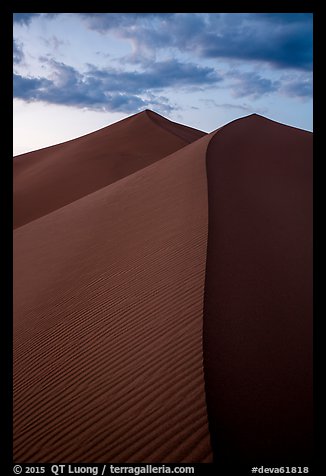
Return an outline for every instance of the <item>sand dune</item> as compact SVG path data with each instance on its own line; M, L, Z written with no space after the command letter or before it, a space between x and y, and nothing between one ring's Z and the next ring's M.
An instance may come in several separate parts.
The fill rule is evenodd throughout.
M153 112L147 110L92 133L64 143L15 157L13 162L14 174L14 229L76 200L134 172L160 159L205 135L203 132L172 122Z
M212 460L207 421L202 358L202 312L207 234L207 197L205 167L205 154L208 136L158 162L16 230L15 235L15 293L14 441L15 461L23 461L200 462Z
M261 464L310 463L312 451L312 134L274 122L260 116L253 115L244 119L235 121L224 127L210 142L207 154L207 167L209 210L209 225L205 296L204 332L205 368L207 400L210 427L217 458L233 461L236 453L238 461L247 461L255 465Z
M231 123L207 136L146 111L80 139L15 158L14 306L14 462L212 462L240 462L283 464L286 457L295 463L308 462L311 455L312 346L311 249L311 184L312 134L253 115Z

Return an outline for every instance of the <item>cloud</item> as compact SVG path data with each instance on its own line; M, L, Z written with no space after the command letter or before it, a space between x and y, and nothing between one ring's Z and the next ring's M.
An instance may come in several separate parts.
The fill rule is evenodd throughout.
M265 95L276 93L289 97L307 99L312 97L313 91L312 77L309 73L305 73L294 75L283 75L277 80L273 80L263 77L256 72L244 72L237 70L230 70L226 75L227 79L230 81L228 87L230 88L232 95L236 98L248 97L255 100Z
M144 52L169 47L177 48L180 52L190 51L200 57L233 60L264 62L278 68L311 69L312 63L312 14L295 13L273 14L236 13L210 14L177 13L171 14L121 14L117 13L97 14L85 14L81 15L89 28L104 34L109 32L131 41L140 61Z
M24 54L22 48L22 44L20 43L18 43L14 38L13 43L13 60L14 64L18 64L22 62L24 59Z
M171 13L80 13L81 16L87 24L89 28L93 29L102 33L115 29L125 28L127 31L128 28L137 26L144 28L151 25L156 19L160 22L165 21L172 20L175 14Z
M283 87L282 85L281 92L285 95L291 97L298 97L304 99L308 99L312 97L313 93L313 83L311 77L297 77L284 82Z
M64 46L68 43L66 41L62 40L59 39L56 35L52 35L52 36L48 38L44 38L42 37L40 38L47 47L57 52L61 48L59 47Z
M256 22L251 21L247 23L244 21L230 28L224 29L218 37L213 33L204 34L201 42L198 46L200 55L204 57L243 60L262 62L266 62L278 68L310 69L312 64L312 35L307 34L307 29L297 24L285 24L276 26L270 21L266 22L262 21Z
M200 99L200 101L204 103L207 107L214 108L219 108L225 110L225 111L234 110L242 111L247 113L251 113L255 112L256 113L263 114L267 112L267 108L258 107L260 108L254 107L245 103L240 104L226 103L219 103L213 99Z
M14 75L14 96L27 101L43 101L55 104L62 104L98 110L113 110L125 112L132 112L150 104L160 109L168 112L172 110L167 98L154 96L153 91L158 91L168 87L178 87L210 85L221 80L212 68L201 67L188 63L181 63L176 60L172 60L156 63L151 69L141 72L136 71L132 72L116 70L112 68L102 69L89 65L88 71L81 73L71 66L56 61L43 58L52 67L52 75L49 79L25 77L18 75ZM139 96L147 94L147 99Z
M302 24L306 23L307 19L311 20L312 16L311 12L307 14L305 13L257 13L253 14L249 14L253 20L254 19L262 20L276 24L285 24L298 23Z
M274 81L263 77L255 72L249 72L231 71L226 75L230 78L231 82L230 88L234 97L243 97L248 96L253 99L257 99L262 96L270 93L275 92L279 89L281 84L280 81Z
M64 81L61 85L57 85L52 81L41 78L33 78L23 77L14 73L14 97L28 102L39 101L43 101L48 103L57 104L102 111L118 111L127 113L137 111L148 104L138 96L119 93L109 94L105 94L101 91L97 91L93 92L80 84L68 76L65 84ZM69 92L64 87L78 84L77 88Z
M112 90L119 90L123 87L124 91L138 93L153 89L162 89L168 87L179 87L212 85L222 80L212 67L202 67L189 63L182 63L175 59L153 63L144 71L131 71L118 70L111 68L101 69L89 64L89 69L86 75L89 80L101 82L103 86L110 88Z
M52 18L59 15L73 15L81 19L88 28L103 34L110 33L121 39L129 40L133 48L133 54L129 56L129 61L141 64L155 60L157 51L172 48L182 54L186 53L199 58L213 59L225 61L242 61L257 63L265 63L275 68L282 69L312 70L312 53L313 27L312 14L306 13L150 13L76 13L72 14L60 13L14 13L14 22L24 25L29 25L33 18L39 17L46 18Z
M25 25L29 25L33 18L37 17L41 14L39 13L14 13L13 15L13 19L14 23Z
M42 94L42 91L51 86L51 82L44 78L35 78L23 77L17 74L13 74L13 82L14 96L21 99L28 100L34 100Z
M29 26L32 21L36 18L42 17L43 18L50 19L54 18L58 15L62 15L64 14L52 13L13 13L13 23L22 25Z
M200 99L200 102L203 102L206 106L212 108L210 107L225 109L233 109L240 110L248 112L252 111L252 108L243 104L243 105L238 104L224 103L219 103L213 99Z
M164 90L190 92L206 88L223 88L236 98L258 99L265 95L274 93L305 99L312 96L311 60L312 14L242 14L134 13L14 14L14 22L28 26L34 17L50 18L60 15L73 15L83 21L87 27L104 35L108 32L131 42L134 48L126 70L125 58L120 59L120 63L109 61L110 67L100 67L88 63L83 71L48 57L54 55L64 57L61 38L54 35L43 39L45 46L53 51L41 59L51 73L46 78L23 75L15 75L15 96L27 101L42 101L98 110L116 110L126 112L133 112L151 104L162 111L170 111L175 108L164 95ZM24 58L22 44L14 40L14 63L19 64ZM222 76L211 64L229 61L229 66L222 65L224 72ZM236 107L242 111L244 106L228 104L228 108ZM248 61L252 61L253 71L248 71ZM135 63L134 70L130 71L131 59ZM182 58L190 56L191 60L187 62ZM24 64L25 71L33 71ZM225 103L216 107L227 107ZM119 63L119 68L111 66Z

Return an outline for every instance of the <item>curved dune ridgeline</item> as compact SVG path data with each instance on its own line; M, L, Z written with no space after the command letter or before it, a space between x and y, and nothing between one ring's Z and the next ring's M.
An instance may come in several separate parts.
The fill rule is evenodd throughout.
M14 160L14 229L59 208L112 183L166 156L205 135L205 133L170 121L151 111L142 112L97 131L67 142L17 156Z
M312 455L312 133L285 126L256 115L232 122L217 133L210 142L207 154L209 224L204 313L204 356L208 412L212 439L216 460L235 461L253 464L310 464Z
M14 448L16 461L157 462L197 462L212 461L206 411L202 355L202 313L207 235L207 198L205 156L208 138L205 137L162 160L20 228L15 230L14 411Z
M312 394L312 162L312 134L253 115L231 123L209 134L177 124L147 110L103 129L71 141L14 158L14 461L18 463L64 462L143 463L194 463L207 462L260 465L309 464L311 460Z

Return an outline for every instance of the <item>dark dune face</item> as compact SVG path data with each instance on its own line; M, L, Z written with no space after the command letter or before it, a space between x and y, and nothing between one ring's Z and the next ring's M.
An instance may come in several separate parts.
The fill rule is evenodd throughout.
M209 135L170 121L148 110L101 130L69 142L16 157L14 161L14 447L14 462L196 463L213 461L225 465L309 465L312 451L312 134L253 115L233 122Z
M312 434L312 134L273 122L254 115L229 124L215 134L209 145L207 155L209 222L204 311L204 358L208 412L215 461L227 461L282 464L289 461L295 464L311 462Z

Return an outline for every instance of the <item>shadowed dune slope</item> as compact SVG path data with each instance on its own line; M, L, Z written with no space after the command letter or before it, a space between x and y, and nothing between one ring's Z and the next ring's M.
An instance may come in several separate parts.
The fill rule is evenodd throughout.
M209 226L204 311L204 361L208 415L215 461L276 465L290 462L296 465L311 462L312 434L312 133L282 125L255 115L228 124L215 135L208 146L207 159Z
M205 401L202 348L202 321L207 232L207 185L205 164L206 148L211 136L206 136L162 160L19 228L14 231L14 456L15 462L207 462L212 460ZM176 137L176 145L183 142Z
M95 132L67 142L15 157L13 161L14 185L14 229L59 208L122 178L170 154L205 135L205 133L170 121L151 111L147 110Z

